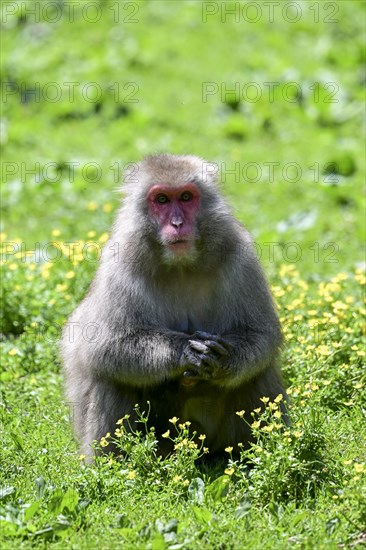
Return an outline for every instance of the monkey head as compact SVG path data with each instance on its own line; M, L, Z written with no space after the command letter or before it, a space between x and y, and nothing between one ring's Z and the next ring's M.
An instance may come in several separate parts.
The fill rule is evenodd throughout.
M126 173L124 188L125 194L124 209L121 213L122 224L128 226L131 243L136 243L136 250L143 251L144 267L155 270L161 265L164 269L168 266L187 267L205 269L210 269L217 250L227 237L225 226L220 221L228 215L226 203L218 192L216 179L218 167L215 163L210 163L200 158L187 155L176 156L164 154L156 156L147 157L142 161L133 165Z

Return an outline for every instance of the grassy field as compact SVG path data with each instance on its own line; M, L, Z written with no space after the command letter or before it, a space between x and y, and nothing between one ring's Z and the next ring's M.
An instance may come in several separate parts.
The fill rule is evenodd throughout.
M3 102L1 120L2 172L2 298L0 548L144 548L323 549L350 548L366 542L366 395L364 333L364 199L365 160L363 148L365 3L355 0L325 2L214 2L158 0L144 1L3 1L1 5L1 79ZM227 464L198 466L194 459L204 451L193 446L187 425L171 422L177 452L163 461L156 456L153 433L145 431L146 411L142 411L139 432L128 436L122 423L112 435L131 451L126 460L104 458L89 466L79 454L70 425L72 407L64 401L57 345L62 325L88 288L121 197L119 190L124 167L151 152L194 153L219 164L221 187L236 215L254 235L259 256L271 282L286 337L281 363L291 399L291 427L283 431L277 402L268 402L262 419L253 413L254 446L237 462L228 448Z

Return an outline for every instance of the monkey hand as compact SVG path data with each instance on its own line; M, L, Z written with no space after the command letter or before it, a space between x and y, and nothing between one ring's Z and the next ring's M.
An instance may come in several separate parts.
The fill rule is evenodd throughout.
M181 358L181 365L186 368L183 374L183 385L191 385L195 383L200 379L205 380L220 378L226 374L226 370L223 364L223 359L229 354L229 344L220 336L198 331L192 335L184 349Z

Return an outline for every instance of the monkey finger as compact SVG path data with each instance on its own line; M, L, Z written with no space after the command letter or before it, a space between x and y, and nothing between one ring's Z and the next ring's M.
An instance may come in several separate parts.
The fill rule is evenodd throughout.
M210 349L211 350L222 356L224 356L228 355L229 352L228 349L221 345L218 341L208 340L204 342Z
M206 354L209 353L210 349L206 343L194 340L189 340L190 347L196 351Z
M220 368L220 364L217 358L212 355L204 355L202 358L202 363L204 367L209 368L211 374L216 370Z
M229 342L223 337L217 334L214 334L208 333L204 331L196 331L193 335L194 338L203 339L201 340L212 342L216 342L226 349L229 350L231 346Z
M216 338L220 338L218 335L209 333L204 331L196 331L195 333L194 331L193 337L196 338L203 340L216 340Z

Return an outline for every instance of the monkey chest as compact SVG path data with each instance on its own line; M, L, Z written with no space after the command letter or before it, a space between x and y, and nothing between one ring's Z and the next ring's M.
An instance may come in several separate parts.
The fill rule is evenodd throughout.
M218 324L217 313L214 306L215 300L199 296L194 299L187 296L185 300L173 301L170 308L167 310L168 314L165 314L165 324L168 329L192 334L198 330L213 331Z

